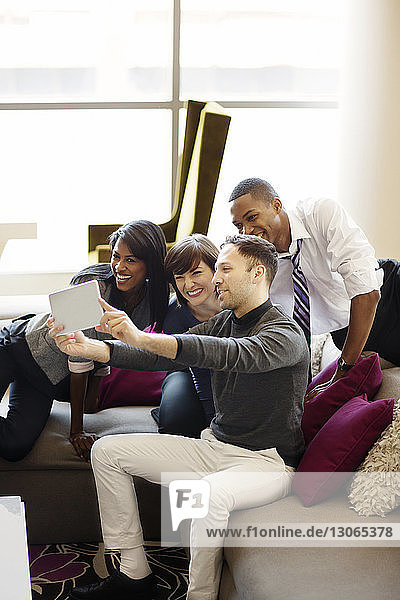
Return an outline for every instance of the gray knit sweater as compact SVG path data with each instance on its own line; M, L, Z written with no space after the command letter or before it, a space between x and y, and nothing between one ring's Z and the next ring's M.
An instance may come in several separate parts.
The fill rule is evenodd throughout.
M304 449L304 442L300 426L308 375L309 353L303 333L294 321L285 314L280 307L273 306L269 300L238 320L230 310L223 311L207 321L192 328L185 334L175 335L179 346L177 359L170 360L149 352L130 347L117 341L108 342L112 350L110 365L138 370L167 370L184 366L194 366L210 369L216 413L211 423L212 431L218 440L252 450L257 450L275 447L286 463L296 467Z

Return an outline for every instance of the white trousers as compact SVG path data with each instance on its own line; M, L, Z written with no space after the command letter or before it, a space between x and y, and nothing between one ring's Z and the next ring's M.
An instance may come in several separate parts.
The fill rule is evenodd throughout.
M223 529L227 527L230 511L244 509L271 503L289 494L294 469L286 466L274 448L260 451L253 451L217 441L208 428L202 434L202 439L187 438L182 436L151 434L127 434L106 436L96 441L92 448L92 464L96 482L104 543L107 549L125 549L138 547L144 543L135 492L131 476L136 475L155 483L161 483L161 472L165 483L165 474L171 472L171 480L175 479L174 473L190 473L190 479L203 478L210 483L210 503L208 515L203 519L193 519L191 527L191 554L187 600L215 600L218 596L223 554L223 538L214 538L215 547L205 547L198 543L207 527Z

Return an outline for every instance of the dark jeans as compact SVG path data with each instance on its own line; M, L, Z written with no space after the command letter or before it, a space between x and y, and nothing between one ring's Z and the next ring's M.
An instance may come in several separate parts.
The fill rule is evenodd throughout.
M0 416L0 457L10 461L16 461L22 459L29 453L44 427L49 416L54 398L62 400L69 399L69 378L56 386L53 386L34 360L25 341L24 336L13 336L13 324L9 327L0 331L0 401L10 384L9 397L9 410L6 418Z
M400 263L394 259L379 259L378 262L384 273L383 283L380 291L381 297L377 307L376 313L370 334L364 347L365 350L377 352L381 357L400 367ZM335 345L342 350L347 334L347 327L331 333Z
M178 371L168 373L164 380L162 387L162 400L159 408L153 409L152 414L159 426L159 432L199 438L202 430L209 425L200 400L195 388L191 374L187 371Z

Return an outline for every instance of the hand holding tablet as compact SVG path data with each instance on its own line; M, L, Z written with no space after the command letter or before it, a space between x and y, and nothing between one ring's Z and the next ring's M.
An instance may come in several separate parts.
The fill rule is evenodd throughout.
M97 280L93 280L70 287L50 294L49 297L52 314L55 320L55 326L60 325L64 325L64 329L58 335L64 335L91 328L99 325L103 312L99 302L100 294Z

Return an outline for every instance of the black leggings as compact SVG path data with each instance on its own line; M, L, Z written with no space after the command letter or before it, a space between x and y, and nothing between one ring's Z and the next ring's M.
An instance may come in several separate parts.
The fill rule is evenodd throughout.
M0 331L0 402L9 385L9 409L6 417L0 417L0 457L10 461L18 461L25 457L32 448L43 429L48 419L54 398L67 400L69 396L69 379L56 386L52 385L32 357L23 337L19 338L14 338L7 327Z
M168 373L164 380L162 387L162 400L159 408L153 410L152 414L159 426L159 433L164 433L180 435L190 437L199 438L202 430L209 425L200 400L195 388L191 373L187 371L177 371Z

